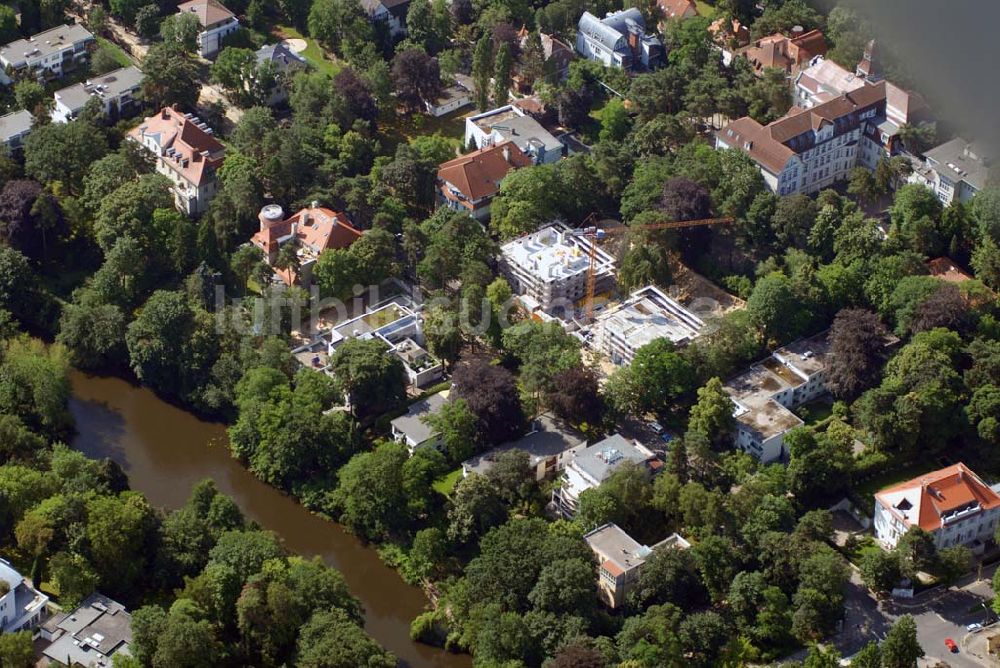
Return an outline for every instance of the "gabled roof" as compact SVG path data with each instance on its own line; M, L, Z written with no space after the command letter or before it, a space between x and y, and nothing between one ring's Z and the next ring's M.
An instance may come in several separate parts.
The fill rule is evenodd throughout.
M279 70L284 70L290 67L299 68L304 68L308 66L308 61L304 58L287 47L282 43L276 43L278 44L266 45L257 50L256 54L258 65L266 62L270 62L275 64Z
M441 164L438 171L438 179L452 185L470 200L476 200L495 195L503 178L513 169L532 165L532 160L512 141L505 141L500 144L478 150Z
M958 512L979 508L985 510L1000 507L1000 496L962 462L882 490L875 494L876 500L892 514L909 527L918 526L928 532L941 528L942 521Z
M772 174L779 174L795 153L783 144L774 140L768 133L765 127L750 117L744 117L734 121L724 128L718 131L718 137L730 147L746 152L759 164Z
M683 18L698 15L697 6L694 0L658 0L657 4L666 18Z
M191 114L185 114L171 107L165 107L158 114L146 118L140 125L129 132L129 137L146 146L149 139L157 148L158 157L163 158L165 164L189 181L199 186L213 178L215 170L223 163L225 148L213 135L210 129Z
M191 13L198 17L200 24L204 27L208 27L235 17L233 13L216 0L192 0L178 5L178 12L183 13Z

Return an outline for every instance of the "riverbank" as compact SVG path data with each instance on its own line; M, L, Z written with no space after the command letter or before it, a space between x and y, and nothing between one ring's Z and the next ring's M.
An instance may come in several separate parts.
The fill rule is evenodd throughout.
M92 458L109 457L123 467L133 488L145 494L152 504L170 509L182 506L195 482L211 477L222 492L234 498L246 516L278 534L290 551L307 556L317 555L342 573L350 589L365 607L367 632L408 666L415 668L469 668L472 659L417 643L409 638L409 622L426 608L428 601L421 589L406 584L396 572L381 562L374 548L367 546L335 523L320 518L278 490L257 479L229 454L225 425L202 420L162 400L150 390L116 378L98 377L72 372L73 396L69 404L79 432L72 445Z

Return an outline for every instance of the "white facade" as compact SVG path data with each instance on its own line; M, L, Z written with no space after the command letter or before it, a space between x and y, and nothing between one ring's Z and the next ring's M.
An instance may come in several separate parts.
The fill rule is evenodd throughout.
M621 11L608 13L604 19L600 19L589 12L584 11L578 23L576 38L576 50L583 57L603 64L608 67L630 70L635 69L649 69L661 63L663 56L663 47L658 38L646 34L644 21L640 11L633 7Z
M141 87L143 73L137 68L133 66L113 71L95 78L58 91L54 93L54 106L51 115L53 122L65 123L75 119L85 108L90 99L98 99L101 103L103 113L109 120L116 120L127 114L135 105L135 98Z
M21 110L0 116L0 143L10 152L19 151L23 146L24 139L30 134L33 127L34 119L31 113L25 110Z
M557 162L565 154L565 146L534 119L516 105L506 105L465 119L465 147L473 145L478 149L501 144L507 141L512 141L526 154L532 157L534 164L545 164Z
M639 348L661 338L669 339L676 347L684 346L699 335L705 324L702 320L653 285L635 290L628 299L617 307L603 311L595 317L595 348L617 365L630 364Z
M627 461L639 464L650 462L655 459L654 453L636 441L629 441L617 433L578 452L566 466L558 487L553 490L552 503L557 512L570 520L576 513L579 497L584 491L598 487L620 466Z
M514 292L526 298L545 313L571 319L586 296L587 277L590 264L589 255L593 240L582 236L575 236L564 224L556 223L541 230L506 243L501 247L500 268L511 283ZM614 258L604 250L595 247L595 293L610 289L614 283Z
M13 568L6 560L0 559L0 581L6 584L7 591L0 599L0 630L5 633L9 633L24 630L33 630L46 618L47 610L48 596L31 587L20 573Z
M925 155L925 164L918 167L909 178L910 182L922 183L933 190L944 205L949 206L955 200L964 203L969 202L987 183L990 171L989 167L990 161L982 154L982 148L959 137L927 151Z
M656 549L690 549L690 543L678 534L674 533L652 546L641 545L614 523L608 523L585 534L583 538L593 552L598 562L598 596L608 607L615 609L625 603L628 595L638 578L644 563Z
M12 81L5 70L34 71L40 80L57 78L87 59L89 55L88 48L96 42L94 36L80 24L58 26L26 39L20 39L0 47L0 82L8 86Z

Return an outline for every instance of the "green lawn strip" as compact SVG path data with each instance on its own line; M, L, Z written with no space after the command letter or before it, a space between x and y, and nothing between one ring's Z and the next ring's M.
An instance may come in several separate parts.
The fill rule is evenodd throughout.
M463 471L461 467L434 482L432 486L434 490L443 495L449 498L458 482L463 478Z
M279 24L275 29L275 35L282 39L302 39L306 41L308 47L299 54L306 58L317 70L330 76L334 76L342 69L342 65L335 61L334 57L326 52L316 41L303 35L293 27Z
M697 10L700 16L711 19L715 18L716 8L708 4L703 0L696 0L696 4Z
M97 37L96 40L99 47L107 49L114 55L116 61L120 67L127 67L134 64L131 58L118 46L112 42L102 37Z

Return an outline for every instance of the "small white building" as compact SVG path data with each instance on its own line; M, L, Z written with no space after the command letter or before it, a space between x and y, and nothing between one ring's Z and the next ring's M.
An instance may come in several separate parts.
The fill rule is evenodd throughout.
M556 511L564 517L571 519L576 513L579 496L586 490L598 487L624 463L628 461L646 465L652 474L659 471L663 463L657 459L652 451L635 441L629 441L619 434L615 434L578 452L566 466L558 487L553 490L552 502Z
M605 66L628 70L638 70L649 69L661 64L664 58L663 45L655 35L647 34L644 20L639 9L633 7L620 11L608 13L604 19L600 19L589 12L585 11L580 18L577 30L576 51L585 58L603 63Z
M474 87L471 77L460 74L454 75L455 83L445 88L439 98L433 102L425 101L425 106L429 114L434 117L441 117L467 106L471 105L473 101L472 94Z
M827 362L830 353L827 331L813 337L800 340L777 350L768 358L726 382L724 388L733 401L736 421L735 445L764 463L771 463L785 458L784 438L788 431L804 423L791 409L820 397L826 392Z
M204 57L208 57L222 50L224 38L233 33L239 28L239 21L233 13L216 0L193 0L178 5L178 12L182 14L194 14L203 28L197 37L198 54Z
M604 310L595 317L593 342L596 349L617 365L626 365L631 363L638 349L658 339L668 339L677 347L685 346L700 334L706 323L655 286L650 285L634 291L627 300L612 308Z
M35 120L30 112L22 110L0 116L0 143L11 153L19 151L23 146L24 140L30 134Z
M920 527L932 536L938 549L960 545L968 546L975 553L981 553L987 542L992 541L1000 513L1000 495L961 462L882 490L875 494L874 527L876 537L882 546L888 549L894 548L901 537L912 527Z
M394 419L390 422L391 431L394 441L405 444L411 456L420 448L431 447L440 449L442 445L441 435L425 422L425 417L434 414L448 401L450 390L443 390L414 402L408 408L406 414Z
M615 609L623 604L638 578L644 563L656 549L687 549L692 545L678 534L674 533L650 547L639 543L614 523L609 523L597 528L584 535L584 539L593 552L598 562L598 596L608 607Z
M406 34L406 22L410 0L361 0L361 6L373 24L385 26L390 36L394 38L401 37Z
M26 39L19 39L0 47L0 83L7 85L13 83L7 71L25 71L34 72L39 80L56 79L88 59L90 49L96 42L94 36L81 25L76 23L69 25L61 25Z
M562 223L556 223L538 231L513 240L501 246L500 267L527 310L571 320L584 305L586 294L590 252L594 239L576 235ZM595 294L612 289L615 281L615 260L609 253L595 245Z
M0 632L9 633L25 630L34 630L46 618L47 610L48 596L33 588L18 571L13 568L6 560L0 559L0 587L3 592L0 596Z
M143 74L135 65L116 70L60 90L54 93L55 104L51 115L53 122L65 123L75 119L84 109L87 103L93 98L100 100L104 115L112 122L128 115L137 105L136 96L142 86Z
M466 118L465 125L465 147L474 145L478 150L508 141L512 141L537 164L555 163L564 156L566 149L562 142L542 127L540 123L516 105L508 105Z
M987 183L990 173L990 161L983 153L982 147L958 137L925 152L925 163L917 165L908 180L912 183L921 183L935 192L939 200L947 207L955 200L964 203L970 201Z

